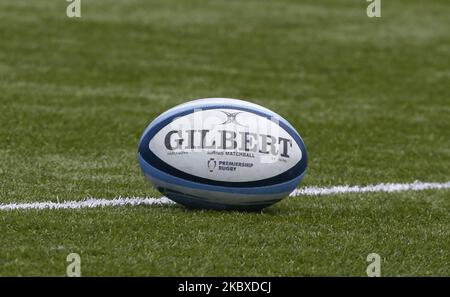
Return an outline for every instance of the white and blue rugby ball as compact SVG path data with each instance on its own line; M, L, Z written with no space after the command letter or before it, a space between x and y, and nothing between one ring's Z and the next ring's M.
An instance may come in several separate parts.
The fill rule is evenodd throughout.
M148 126L141 137L138 149L138 157L140 165L147 179L164 195L174 201L191 208L208 208L222 210L257 210L269 206L285 197L297 187L305 175L307 164L307 152L302 139L295 129L282 117L266 108L242 100L218 98L196 100L179 105L163 113Z

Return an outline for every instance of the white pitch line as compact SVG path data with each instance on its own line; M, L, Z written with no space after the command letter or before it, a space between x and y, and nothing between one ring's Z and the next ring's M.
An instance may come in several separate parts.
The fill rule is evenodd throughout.
M157 198L148 197L142 198L141 197L125 198L120 197L118 198L110 199L106 199L88 198L83 200L75 201L53 202L48 201L46 202L18 203L0 204L0 211L10 210L29 209L34 209L38 210L47 209L69 209L92 208L98 207L121 206L132 205L130 206L145 205L163 205L174 204L174 202L165 197Z
M148 197L137 197L125 198L119 197L112 199L105 199L89 198L77 201L49 202L16 203L4 204L0 204L0 211L23 210L33 209L37 210L48 209L72 209L89 208L132 205L130 206L145 205L167 205L176 203L165 197L158 198ZM375 185L359 186L345 186L319 187L306 187L294 190L289 196L293 197L300 196L321 196L338 194L355 193L382 192L386 192L417 191L435 189L450 189L450 182L440 183L426 183L415 181L417 182L405 184L384 183Z
M290 195L291 197L304 195L311 196L331 195L336 194L356 193L379 192L385 192L392 193L390 192L411 191L417 191L433 189L450 189L450 182L440 183L426 183L415 181L417 182L400 184L401 183L383 183L375 185L359 186L348 186L346 185L342 186L322 187L310 187L300 188L293 191Z

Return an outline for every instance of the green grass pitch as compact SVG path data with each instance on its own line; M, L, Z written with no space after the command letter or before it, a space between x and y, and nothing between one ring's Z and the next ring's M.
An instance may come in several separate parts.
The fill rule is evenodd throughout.
M309 169L302 186L361 185L389 182L446 182L450 180L450 7L447 0L419 1L382 1L382 18L367 18L365 0L319 1L258 0L236 1L207 0L121 1L81 0L82 18L70 19L65 15L67 1L41 0L7 0L0 2L0 203L70 200L80 200L87 197L110 198L121 196L160 196L143 178L137 160L137 145L140 135L151 120L170 107L194 98L223 97L246 99L274 110L293 124L304 138L310 155ZM383 276L424 275L450 276L450 193L447 189L417 192L348 194L330 196L289 198L259 213L195 211L172 205L65 210L44 210L0 211L0 275L66 275L66 256L73 252L80 254L82 275L245 276L366 275L367 255L374 252L381 256L381 272Z

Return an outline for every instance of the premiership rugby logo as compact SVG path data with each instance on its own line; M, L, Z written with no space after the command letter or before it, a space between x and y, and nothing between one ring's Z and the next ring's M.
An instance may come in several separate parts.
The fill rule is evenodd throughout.
M207 166L209 170L209 172L213 172L215 168L217 163L214 158L210 158L207 163Z

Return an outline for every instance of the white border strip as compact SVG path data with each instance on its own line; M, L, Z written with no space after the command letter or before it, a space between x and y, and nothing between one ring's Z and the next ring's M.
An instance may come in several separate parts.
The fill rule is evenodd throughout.
M112 199L106 199L88 198L84 200L76 201L52 202L15 203L5 204L0 204L0 211L23 210L34 209L38 210L47 209L72 209L89 208L132 205L130 206L145 205L167 205L176 203L165 197L157 198L147 197L143 198L139 197L125 198L119 197ZM385 192L416 191L436 189L450 189L450 182L442 183L425 183L417 182L406 184L400 184L386 183L374 185L360 186L344 186L322 187L308 187L297 189L290 194L291 197L302 196L319 196L341 194L352 193Z

